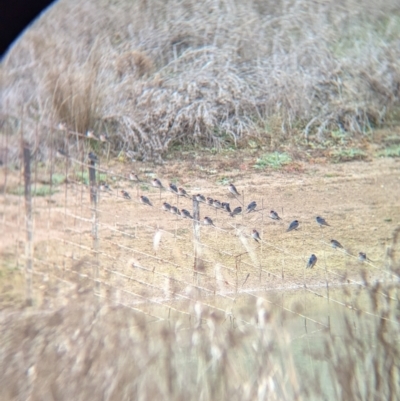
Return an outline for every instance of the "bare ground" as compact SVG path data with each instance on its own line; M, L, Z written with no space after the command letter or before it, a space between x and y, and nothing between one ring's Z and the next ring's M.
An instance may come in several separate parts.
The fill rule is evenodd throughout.
M157 302L191 299L195 291L205 297L219 297L216 303L234 299L236 292L309 286L324 286L360 280L360 272L366 267L368 279L398 279L389 272L388 248L396 248L398 261L399 244L392 245L392 233L400 224L400 161L396 159L375 159L370 162L355 162L344 164L297 164L283 171L256 172L246 159L214 156L193 160L174 161L158 167L141 164L134 167L146 184L135 185L123 178L129 170L125 164L111 164L107 168L112 194L101 192L98 210L99 233L98 252L94 252L88 187L74 181L73 168L69 167L69 184L59 186L54 196L34 198L34 298L37 305L63 299L70 288L92 286L96 265L99 270L98 287L100 295L130 305L136 305L145 299ZM2 306L15 305L22 302L24 291L23 279L25 226L23 197L9 194L21 179L18 174L8 171L6 193L0 197L0 208L2 229L0 282ZM192 194L199 193L230 202L232 208L241 204L228 193L227 184L231 179L243 194L245 206L254 199L258 206L258 212L232 218L201 203L200 210L201 221L208 214L213 220L217 228L202 226L198 273L194 274L194 253L192 221L178 218L161 210L163 200L191 211L192 200L179 198L167 191L160 192L149 184L155 175L167 185L172 179ZM311 253L317 254L318 261L314 269L306 270L305 266ZM138 195L142 193L149 197L155 207L140 205ZM329 241L333 238L341 242L348 252L332 249ZM321 229L315 222L316 215L323 216L331 226ZM287 233L288 224L295 219L300 220L300 230ZM276 210L284 220L276 222L268 218L270 208ZM253 227L259 231L263 243L258 244L250 236ZM366 263L359 262L357 256L359 251L366 252L370 260ZM133 200L125 200L117 193L123 188L131 194ZM38 169L37 181L48 175L48 170ZM5 168L0 171L0 183L5 183ZM56 165L56 171L65 171L65 164Z

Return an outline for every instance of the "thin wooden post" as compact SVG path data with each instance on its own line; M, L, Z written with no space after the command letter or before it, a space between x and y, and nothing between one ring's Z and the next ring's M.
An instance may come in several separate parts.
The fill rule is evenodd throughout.
M89 171L90 193L90 199L92 210L92 227L93 247L93 251L95 259L95 262L93 266L93 277L95 284L96 291L99 287L98 279L99 275L98 258L98 215L97 211L98 195L96 179L96 166L97 158L94 153L90 152L89 155L89 165L88 167Z
M197 200L195 195L194 194L192 198L193 204L193 232L194 254L194 281L198 280L198 274L197 274L199 267L199 262L198 258L200 243L200 216L199 203Z
M26 260L25 269L26 291L26 301L27 305L31 306L33 301L32 294L32 274L33 266L32 262L33 252L33 233L32 210L31 178L31 152L29 143L22 140L22 147L24 171L24 186L25 208L26 230L26 239L25 254Z

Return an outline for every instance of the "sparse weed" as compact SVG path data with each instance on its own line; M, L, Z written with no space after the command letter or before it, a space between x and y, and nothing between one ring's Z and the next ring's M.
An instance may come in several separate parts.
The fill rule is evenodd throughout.
M331 154L332 161L336 163L353 161L358 160L364 160L367 158L367 154L362 150L357 148L346 148L344 149L340 149L332 151Z
M260 169L264 169L267 167L278 169L291 162L291 158L287 153L273 152L274 153L269 153L264 155L257 159L256 163L253 168Z
M400 145L391 145L393 146L389 146L377 152L377 156L382 157L400 157Z

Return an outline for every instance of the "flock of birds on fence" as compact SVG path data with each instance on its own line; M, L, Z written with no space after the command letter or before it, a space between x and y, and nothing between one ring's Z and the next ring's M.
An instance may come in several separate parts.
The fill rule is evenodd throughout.
M242 206L235 207L232 211L229 202L221 202L210 197L206 197L199 193L195 195L190 196L184 188L178 187L173 183L170 183L167 189L158 178L154 178L151 183L153 187L159 189L161 194L161 190L168 190L177 196L191 199L205 204L217 210L219 209L225 211L229 216L234 217L243 213L247 214L258 211L256 201L250 202L244 210ZM189 219L194 219L190 211L186 209L181 209L164 201L162 204L162 210L173 214L179 217ZM228 187L229 192L241 203L239 200L240 195L233 183L230 183ZM317 262L317 256L312 253L307 262L306 268L313 268ZM151 201L146 195L139 195L139 201L144 205L154 207ZM300 224L299 220L294 220L289 225L286 232L290 232L299 228ZM320 227L329 226L325 218L318 216L314 219ZM251 236L256 242L262 241L259 232L253 228ZM340 248L345 250L339 241L331 238L330 243L334 249ZM206 215L203 220L203 225L208 226L215 226L213 220ZM269 217L273 220L282 220L276 211L270 209ZM132 171L129 175L129 179L138 183L142 180ZM359 261L363 262L369 260L365 252L359 252L358 257ZM100 182L99 189L103 191L112 191L105 182ZM125 190L120 190L120 193L124 199L131 200L131 195ZM95 155L90 151L88 159L94 160Z

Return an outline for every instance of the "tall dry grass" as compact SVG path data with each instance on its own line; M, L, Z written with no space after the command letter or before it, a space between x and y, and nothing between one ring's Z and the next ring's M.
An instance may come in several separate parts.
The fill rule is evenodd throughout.
M213 0L201 1L95 1L61 0L38 20L13 47L3 60L1 69L3 121L9 114L19 117L23 108L26 117L53 125L60 121L67 123L70 129L82 132L88 129L109 132L115 150L130 150L133 157L158 158L172 146L193 144L218 148L243 145L250 138L259 137L272 147L278 147L282 141L325 140L332 130L341 130L351 135L364 133L370 129L385 124L398 122L400 90L400 8L397 0L355 2L350 0L316 2L297 0L263 1ZM30 127L24 126L28 136Z

